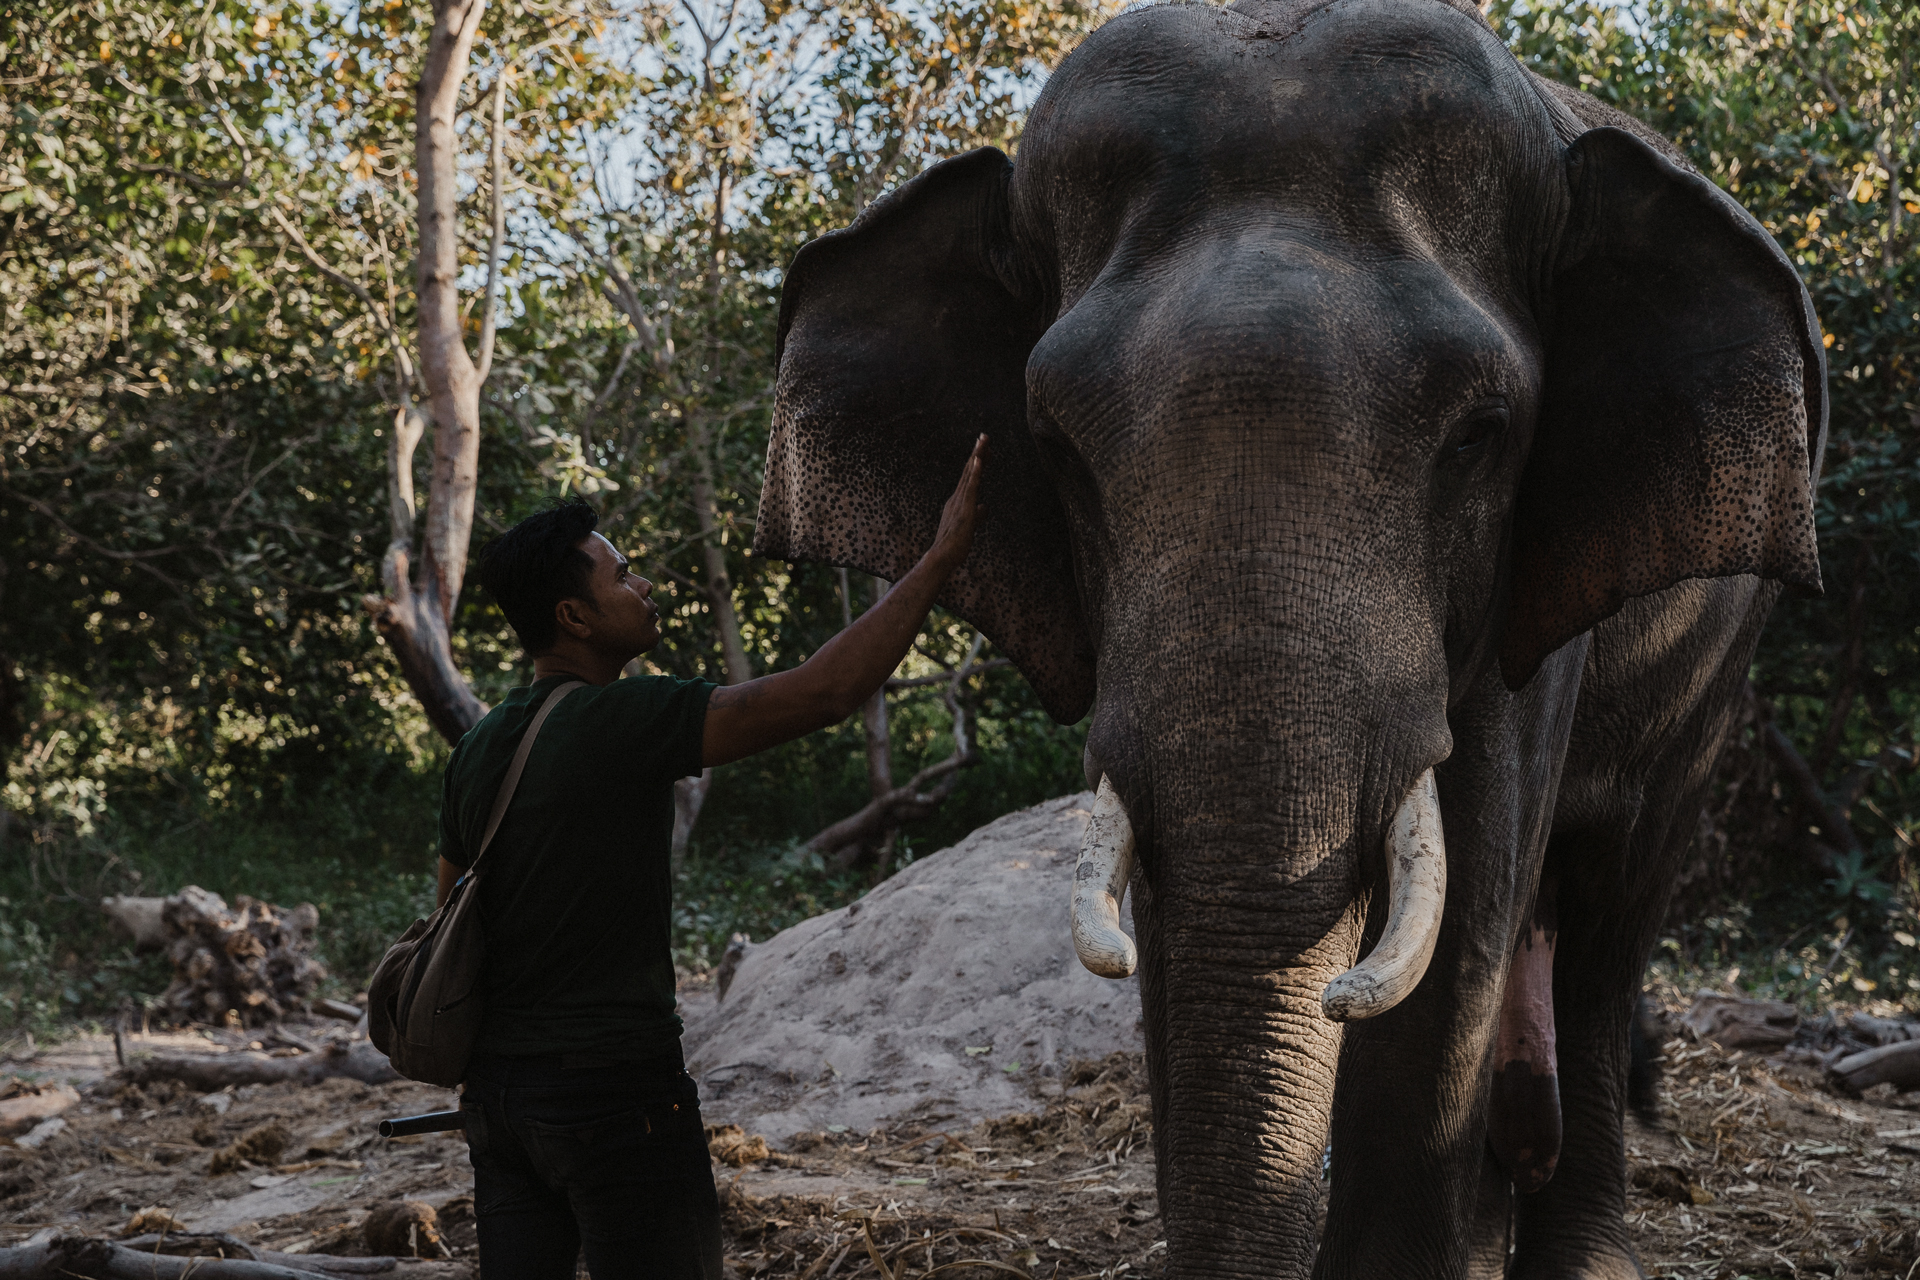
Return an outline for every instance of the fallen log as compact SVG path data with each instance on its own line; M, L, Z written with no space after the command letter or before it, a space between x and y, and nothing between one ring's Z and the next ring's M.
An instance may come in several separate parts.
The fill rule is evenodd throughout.
M123 1243L47 1232L13 1248L0 1248L0 1280L201 1280L311 1280L315 1274L358 1275L391 1271L396 1264L393 1258L339 1259L317 1255L266 1254L248 1258L226 1258L224 1242L212 1238L198 1244L209 1252L177 1254L159 1251L153 1243L137 1249L133 1240ZM166 1242L194 1247L195 1237L166 1237ZM351 1264L335 1270L336 1263Z
M312 1005L313 1012L345 1021L357 1023L364 1015L364 1010L355 1005L341 1001L323 998L314 1001Z
M133 1250L145 1256L156 1254L211 1259L216 1257L263 1262L296 1270L329 1275L359 1275L380 1274L395 1269L396 1261L392 1256L340 1257L323 1254L289 1254L256 1248L226 1233L167 1232L146 1234L113 1242L122 1248Z
M29 1129L46 1119L60 1114L80 1102L80 1095L67 1084L24 1086L22 1093L0 1100L0 1135L7 1135Z
M1780 1048L1792 1040L1798 1025L1798 1014L1793 1006L1784 1002L1755 1000L1726 995L1703 993L1697 997L1688 1011L1680 1020L1681 1024L1697 1041L1718 1043L1724 1049L1747 1049L1768 1050Z
M161 1079L177 1080L208 1094L232 1086L286 1082L311 1085L332 1077L350 1078L372 1086L402 1079L384 1054L367 1041L357 1041L348 1046L330 1045L317 1052L279 1058L253 1052L206 1055L153 1054L133 1056L122 1073L130 1083L142 1084Z
M1839 1090L1853 1097L1879 1083L1892 1083L1899 1092L1920 1089L1920 1040L1908 1040L1857 1053L1840 1059L1828 1068L1829 1081Z

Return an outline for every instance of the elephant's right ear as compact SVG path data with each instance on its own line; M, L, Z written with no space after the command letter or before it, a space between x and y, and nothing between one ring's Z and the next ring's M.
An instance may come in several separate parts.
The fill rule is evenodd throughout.
M1628 131L1604 126L1581 135L1565 153L1570 215L1553 273L1541 417L1515 508L1512 607L1500 662L1510 688L1522 686L1549 653L1617 611L1625 601L1690 579L1752 574L1818 590L1821 583L1811 500L1826 423L1824 350L1810 300L1793 267L1765 229L1713 183L1674 164Z
M1032 348L1047 326L1043 290L1021 279L1007 199L1012 166L1001 152L987 147L938 164L870 207L849 227L801 248L785 278L779 324L779 371L763 493L754 544L757 554L792 560L823 560L898 580L930 546L945 502L979 433L991 437L981 517L970 557L949 581L939 600L983 632L1021 668L1054 718L1069 723L1084 714L1094 694L1094 664L1075 585L1066 517L1028 429L1025 369Z

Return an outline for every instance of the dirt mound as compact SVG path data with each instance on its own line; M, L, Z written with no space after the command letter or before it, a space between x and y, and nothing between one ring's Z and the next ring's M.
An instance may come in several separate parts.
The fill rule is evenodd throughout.
M1061 1096L1067 1062L1142 1048L1138 980L1110 981L1088 973L1074 956L1068 925L1072 876L1092 797L1084 792L1009 815L901 871L860 902L804 922L747 951L724 1003L684 1000L685 1049L707 1119L767 1135L778 1148L794 1133L869 1128L911 1117L927 1122L954 1119L967 1128L981 1119L1034 1109L1036 1101Z

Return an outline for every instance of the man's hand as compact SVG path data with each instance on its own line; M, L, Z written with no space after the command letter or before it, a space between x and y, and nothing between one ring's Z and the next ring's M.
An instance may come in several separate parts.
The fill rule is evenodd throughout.
M988 437L981 434L943 511L932 547L881 601L794 670L715 690L708 704L703 740L703 765L712 766L743 758L847 718L881 686L905 655L924 622L936 594L969 553L981 510L978 495L987 455Z
M978 497L980 483L988 453L988 437L983 433L978 438L954 491L945 504L933 544L925 558L943 566L940 576L942 582L965 561L970 549L981 508Z

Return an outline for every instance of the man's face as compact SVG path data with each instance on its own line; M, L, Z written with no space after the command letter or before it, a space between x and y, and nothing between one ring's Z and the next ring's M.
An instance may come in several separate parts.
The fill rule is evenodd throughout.
M651 598L653 583L629 570L629 562L604 536L594 532L577 545L594 563L587 579L593 615L590 619L596 648L617 649L634 656L653 648L661 638L658 607Z

